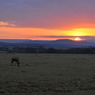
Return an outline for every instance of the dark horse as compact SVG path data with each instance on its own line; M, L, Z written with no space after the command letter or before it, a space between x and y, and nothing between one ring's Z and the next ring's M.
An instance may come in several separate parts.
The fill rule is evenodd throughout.
M11 63L15 63L13 62L17 63L18 67L20 63L19 62L19 58L18 57L14 57L12 58L11 59Z

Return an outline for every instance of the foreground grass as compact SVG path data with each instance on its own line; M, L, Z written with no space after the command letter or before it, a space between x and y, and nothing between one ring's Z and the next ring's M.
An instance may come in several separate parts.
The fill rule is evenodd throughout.
M27 95L31 93L35 95L76 95L94 95L95 93L95 55L88 55L64 54L16 54L18 53L11 54L5 53L7 54L0 54L0 93L7 94L17 93L18 94L23 95L27 93ZM20 65L19 67L14 64L11 67L10 59L14 56L18 56L20 59Z

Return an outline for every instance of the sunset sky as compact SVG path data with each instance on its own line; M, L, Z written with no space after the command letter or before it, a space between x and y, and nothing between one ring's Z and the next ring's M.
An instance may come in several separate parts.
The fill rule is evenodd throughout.
M88 40L95 40L95 0L0 0L0 39L23 39L42 40L47 40L66 39L75 39L75 37L80 37L81 39Z

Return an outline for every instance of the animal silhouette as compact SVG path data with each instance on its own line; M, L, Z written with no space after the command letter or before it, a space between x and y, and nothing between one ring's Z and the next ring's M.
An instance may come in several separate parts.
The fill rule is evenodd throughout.
M17 57L12 57L11 60L11 64L13 64L15 62L17 65L18 67L20 63L19 61L19 58Z

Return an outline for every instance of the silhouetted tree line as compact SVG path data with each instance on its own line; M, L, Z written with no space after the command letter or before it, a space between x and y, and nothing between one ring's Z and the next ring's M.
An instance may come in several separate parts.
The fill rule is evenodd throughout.
M69 54L69 53L72 54L95 54L95 47L91 48L73 48L65 50L64 53Z
M81 48L76 48L62 49L50 48L46 48L41 46L39 47L11 47L13 48L5 47L0 47L0 51L5 51L9 53L56 53L69 54L95 54L95 47Z

